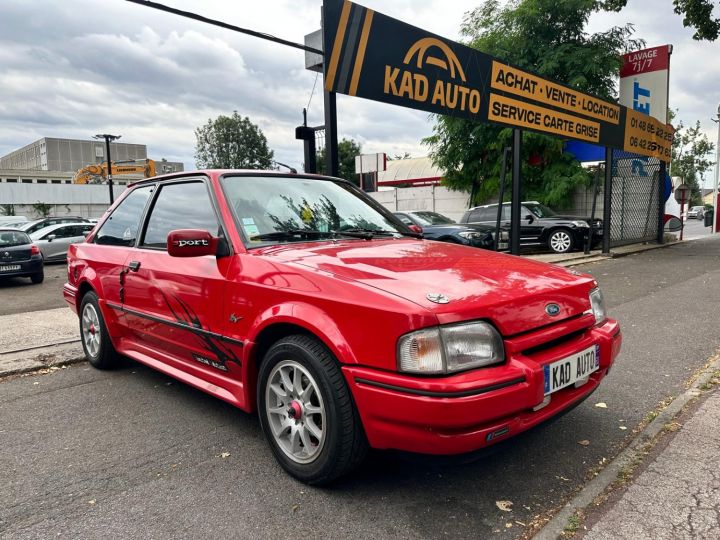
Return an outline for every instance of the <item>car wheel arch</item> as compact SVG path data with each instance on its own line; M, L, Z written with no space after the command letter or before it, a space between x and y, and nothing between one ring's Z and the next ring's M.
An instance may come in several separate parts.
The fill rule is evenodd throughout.
M84 281L79 284L77 291L77 294L75 300L77 306L78 312L79 312L83 297L89 292L95 292L97 295L97 292L93 286L87 281Z
M258 317L257 324L252 325L253 330L248 337L249 345L243 359L243 378L246 382L246 404L254 409L257 387L257 379L261 363L265 354L274 343L286 337L293 335L305 335L319 340L330 352L339 364L345 363L357 363L351 348L332 319L315 308L308 306L303 307L285 305L270 307ZM317 321L318 325L311 324L310 321Z

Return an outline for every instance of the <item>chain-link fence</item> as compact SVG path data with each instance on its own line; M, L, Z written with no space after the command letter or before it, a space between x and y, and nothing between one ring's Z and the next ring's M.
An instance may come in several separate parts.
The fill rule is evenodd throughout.
M612 174L612 193L610 236L610 243L612 247L644 241L651 241L657 239L659 202L658 181L660 170L660 160L622 151L614 151L613 155Z

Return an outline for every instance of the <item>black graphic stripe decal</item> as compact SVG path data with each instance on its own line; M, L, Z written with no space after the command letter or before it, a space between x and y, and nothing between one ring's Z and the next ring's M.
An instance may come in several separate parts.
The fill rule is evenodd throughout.
M244 346L244 342L213 332L182 322L173 321L160 317L148 314L124 307L110 302L106 302L107 306L117 311L122 312L159 323L189 331L197 334L201 336L206 336L232 343L239 346Z

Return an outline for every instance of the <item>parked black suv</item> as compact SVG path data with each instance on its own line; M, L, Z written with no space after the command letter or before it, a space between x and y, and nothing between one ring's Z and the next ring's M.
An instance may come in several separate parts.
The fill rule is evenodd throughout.
M480 224L459 224L439 213L428 211L406 211L402 212L394 212L395 216L408 226L414 225L420 228L425 239L436 240L488 249L495 249L495 224L490 225ZM498 250L506 250L509 245L509 231L501 226Z
M565 253L575 249L583 249L590 230L590 218L564 215L557 214L549 208L536 201L522 202L520 242L522 246L532 246L545 245L552 251L556 253ZM498 204L489 204L468 209L459 222L466 224L477 224L492 225L496 224ZM600 243L603 235L602 220L595 218L593 231L592 248ZM505 229L510 229L510 203L504 203L502 209L501 224Z

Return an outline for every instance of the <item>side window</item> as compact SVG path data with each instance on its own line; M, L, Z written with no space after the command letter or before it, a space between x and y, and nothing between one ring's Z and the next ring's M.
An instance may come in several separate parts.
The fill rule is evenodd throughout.
M471 222L475 222L492 221L491 210L487 208L478 208L472 212L468 221Z
M194 229L205 230L214 235L218 235L219 228L217 219L204 182L196 182L175 183L162 186L151 211L142 245L147 247L166 248L168 232L179 229Z
M411 225L415 224L413 222L407 215L403 214L396 214L396 216L400 221L406 225Z
M105 222L95 236L95 243L107 245L132 246L137 238L137 233L144 208L155 186L145 186L134 190L124 199Z
M56 229L53 233L58 239L63 238L67 238L75 236L75 226L65 226L64 227L60 227Z

